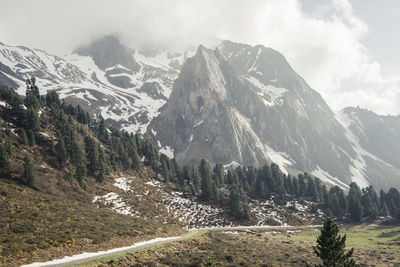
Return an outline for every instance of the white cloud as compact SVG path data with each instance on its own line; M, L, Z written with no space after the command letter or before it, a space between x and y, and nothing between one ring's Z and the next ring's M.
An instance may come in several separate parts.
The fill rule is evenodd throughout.
M333 109L337 110L347 105L358 105L369 108L380 113L400 113L399 77L385 77L378 63L371 60L361 39L368 33L368 26L356 16L349 0L331 0L316 13L311 15L303 12L300 0L251 0L247 1L233 0L129 0L88 0L82 1L74 0L62 1L46 0L26 1L3 0L0 21L0 35L3 42L37 47L61 54L100 35L112 33L117 33L127 42L134 46L144 46L155 45L182 49L200 44L211 44L215 37L253 44L263 44L282 52L295 69L308 81L310 85L322 94Z

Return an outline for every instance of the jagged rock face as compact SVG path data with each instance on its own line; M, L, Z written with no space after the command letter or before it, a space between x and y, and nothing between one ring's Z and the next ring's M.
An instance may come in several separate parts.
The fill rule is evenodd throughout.
M400 187L400 122L400 116L382 116L368 110L359 108L348 107L341 112L341 116L349 131L349 139L353 141L355 145L359 160L359 167L370 184L377 188L382 188L386 190L391 187Z
M357 136L360 144L364 149L380 158L393 166L400 167L400 143L400 116L382 116L368 110L359 108L348 107L343 110L343 113L345 113L351 121L350 127L353 134Z
M221 51L227 60L241 78L256 92L258 105L251 101L238 100L238 109L247 117L252 119L252 125L256 133L262 141L274 150L283 152L290 155L294 168L307 170L311 172L318 169L322 169L335 177L339 177L347 183L350 179L348 170L349 158L355 155L351 145L347 139L343 127L335 118L334 114L319 94L311 88L307 84L291 67L283 56L275 50L261 46L252 47L247 45L237 44L227 41L222 44ZM263 102L263 106L258 102Z
M205 158L212 162L220 162L224 163L234 161L249 165L259 165L266 162L267 158L261 143L250 127L248 122L230 102L232 93L230 90L244 86L235 75L233 71L218 51L212 51L200 46L195 56L187 60L183 66L179 78L175 81L173 92L164 111L149 126L148 136L156 143L160 141L162 146L172 147L176 152L177 159L183 163L198 163L199 159Z
M349 155L354 155L351 145L345 137L344 129L336 120L333 113L318 93L311 89L300 76L295 73L282 55L271 49L260 46L253 47L229 42L224 42L220 49L212 51L200 46L195 56L185 63L179 77L174 84L173 91L165 109L149 126L147 136L163 147L171 147L178 160L183 163L196 163L203 157L214 163L218 162L226 164L235 161L244 165L261 165L269 160L280 161L281 167L290 170L309 170L310 172L321 169L346 182L350 182Z

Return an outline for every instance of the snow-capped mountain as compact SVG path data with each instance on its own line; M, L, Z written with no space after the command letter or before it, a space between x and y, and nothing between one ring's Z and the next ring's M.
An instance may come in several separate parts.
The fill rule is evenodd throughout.
M61 58L37 49L31 49L20 46L14 47L0 43L0 79L1 83L16 89L20 95L25 94L25 79L31 76L35 76L42 95L49 90L57 90L59 94L69 102L79 104L93 114L101 114L107 121L111 125L134 132L139 131L144 133L149 122L158 114L158 110L166 101L171 91L172 84L179 74L179 69L186 55L168 52L142 52L127 48L120 43L118 39L112 36L108 36L93 42L88 46L78 48L71 54Z
M346 109L338 115L334 113L319 94L308 85L292 68L283 56L275 50L261 46L252 46L225 41L214 51L201 46L193 56L165 51L143 51L126 47L114 36L106 36L86 46L79 47L72 53L61 58L40 50L17 46L10 46L0 43L0 82L17 90L22 96L25 92L25 79L34 75L42 94L49 90L56 90L68 103L78 104L93 114L101 114L110 125L130 131L143 133L167 155L176 157L180 163L197 163L202 157L213 163L255 165L259 166L268 161L275 161L285 173L294 173L305 170L327 182L344 187L352 181L357 181L362 187L372 183L377 189L400 185L399 156L399 117L384 117L354 109Z
M311 88L291 67L284 57L277 51L261 46L252 46L225 41L214 51L200 46L195 56L184 63L179 77L174 84L170 98L159 116L151 122L148 128L147 136L161 148L173 154L182 163L197 163L201 157L213 163L252 165L259 165L271 160L278 164L284 172L295 173L299 170L306 170L326 182L344 187L354 180L362 186L373 185L377 188L399 185L399 174L395 166L384 164L388 169L383 173L379 171L385 161L373 152L366 154L357 136L343 113L335 114L317 92Z
M296 74L281 54L271 49L260 46L253 47L225 41L220 48L213 51L200 46L195 56L187 60L183 66L179 77L174 84L173 91L166 107L157 118L153 120L148 128L148 137L158 141L162 147L171 147L178 161L186 163L196 163L201 157L206 158L213 163L229 164L233 161L245 165L261 165L270 160L278 163L283 171L307 170L330 181L349 183L351 179L351 174L348 168L349 156L355 154L342 126L335 118L333 113L318 93L310 88L301 77Z

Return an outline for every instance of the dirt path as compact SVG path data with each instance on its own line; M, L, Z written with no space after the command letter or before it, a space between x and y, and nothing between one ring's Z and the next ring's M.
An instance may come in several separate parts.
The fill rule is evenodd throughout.
M137 243L127 247L117 248L106 251L95 252L91 253L84 253L72 256L68 256L62 259L59 259L47 262L38 262L22 266L20 267L33 267L46 266L50 267L71 265L75 264L79 264L106 257L123 253L136 251L142 249L149 248L156 245L172 242L188 238L195 236L201 231L224 231L239 230L262 229L289 229L293 228L300 229L316 227L320 227L320 225L311 225L307 226L240 226L236 226L218 227L195 229L189 230L185 235L173 237L165 238L157 238Z
M85 252L81 254L71 256L67 256L62 259L58 259L46 262L37 262L26 265L20 267L40 267L44 266L48 267L63 266L78 264L105 257L125 253L125 252L136 251L142 249L151 247L155 245L162 244L188 238L197 234L198 230L194 231L190 231L184 235L180 236L164 238L157 238L141 242L136 243L131 246L124 247L112 249L107 251L103 251L90 253L91 252Z

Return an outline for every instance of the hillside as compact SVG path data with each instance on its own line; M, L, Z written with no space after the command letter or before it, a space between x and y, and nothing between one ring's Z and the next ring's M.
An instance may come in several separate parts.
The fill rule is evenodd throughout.
M62 199L21 186L8 181L0 181L0 211L2 215L0 221L0 266L14 266L39 261L45 261L70 255L85 251L96 251L118 247L149 239L155 237L175 235L184 231L180 228L171 224L163 224L152 221L122 215L104 208L96 208L91 204Z

